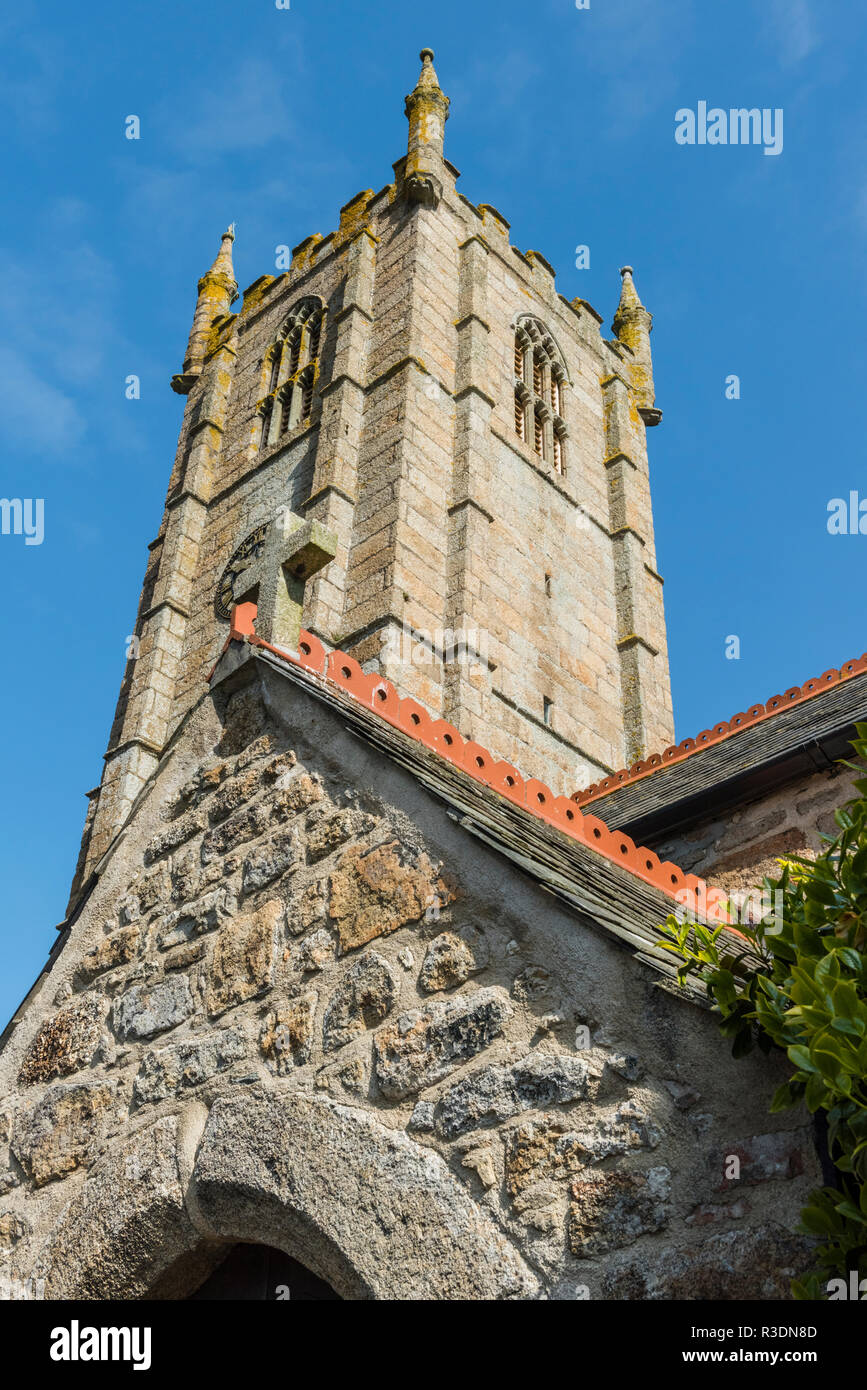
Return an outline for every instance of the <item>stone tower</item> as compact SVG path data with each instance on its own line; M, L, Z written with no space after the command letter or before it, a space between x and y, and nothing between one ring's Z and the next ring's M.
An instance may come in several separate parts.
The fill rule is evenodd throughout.
M570 793L673 739L661 578L656 568L645 428L657 424L649 340L651 320L625 267L612 341L601 334L602 319L587 302L557 293L554 270L542 254L511 245L507 220L490 204L473 205L457 188L458 172L442 152L449 107L426 48L417 85L406 99L409 145L385 188L358 193L341 208L338 229L299 242L284 273L259 277L245 292L237 313L230 227L210 270L202 277L183 370L171 383L187 399L162 525L151 545L131 657L124 677L100 788L93 793L74 891L80 887L118 830L185 714L198 697L227 637L231 607L254 594L251 567L277 520L320 524L317 563L292 570L306 629L388 677L399 690L559 793Z

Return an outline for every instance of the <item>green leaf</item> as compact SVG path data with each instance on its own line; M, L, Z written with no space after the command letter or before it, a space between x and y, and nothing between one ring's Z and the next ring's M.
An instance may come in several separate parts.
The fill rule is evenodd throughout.
M839 1228L839 1223L835 1222L831 1214L826 1210L815 1205L808 1205L801 1212L801 1222L804 1229L811 1234L826 1235L833 1235Z
M706 986L721 1032L730 1041L734 1057L744 1056L755 1043L765 1051L784 1049L794 1073L768 1098L771 1114L802 1104L812 1113L826 1111L829 1152L839 1175L840 1187L812 1191L802 1213L802 1229L821 1239L814 1252L814 1269L792 1283L793 1298L821 1300L827 1296L827 1280L854 1269L867 1278L867 917L867 720L858 724L853 756L863 761L841 763L853 771L851 801L835 810L836 837L824 836L822 851L813 858L793 853L781 861L778 878L764 877L763 891L782 895L761 923L744 931L749 945L735 948L729 935L717 927L685 924L671 915L659 932L661 944L680 958L679 979L694 974Z
M818 1073L820 1069L813 1061L808 1049L800 1045L790 1046L787 1050L787 1054L790 1060L800 1069L812 1073Z
M820 1074L810 1075L806 1086L804 1098L808 1110L813 1113L822 1108L827 1108L830 1099L827 1080Z
M837 1032L850 1036L861 1037L863 1033L863 1025L859 1026L856 1022L848 1018L843 1017L833 1018L830 1026Z
M825 992L815 981L809 971L802 966L795 966L791 972L799 991L795 996L798 1002L805 1002L803 997L810 999L824 1008L826 1004Z
M729 970L721 969L713 972L709 979L716 1001L722 1010L726 1012L734 1006L738 999L738 992L734 977Z
M770 1102L770 1113L777 1113L798 1103L801 1098L802 1091L794 1092L793 1087L800 1084L792 1081L787 1081L776 1090Z
M867 1226L867 1216L860 1212L848 1199L838 1203L836 1207L837 1212L846 1219L855 1221L863 1225Z

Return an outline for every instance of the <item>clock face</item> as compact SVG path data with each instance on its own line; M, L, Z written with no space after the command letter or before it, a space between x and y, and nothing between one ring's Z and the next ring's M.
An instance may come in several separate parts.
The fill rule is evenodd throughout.
M260 555L265 543L270 523L266 522L248 535L235 551L227 565L219 582L215 603L217 616L227 621L231 615L231 610L244 588L240 580L252 561Z

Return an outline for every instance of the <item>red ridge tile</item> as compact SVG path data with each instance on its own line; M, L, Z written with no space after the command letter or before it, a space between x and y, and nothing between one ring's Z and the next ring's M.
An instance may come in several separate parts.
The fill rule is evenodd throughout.
M753 705L747 712L739 712L730 719L666 749L660 754L653 754L627 768L622 769L572 795L572 799L579 807L594 802L627 783L631 784L651 774L660 767L681 761L701 749L724 740L759 722L812 697L833 685L852 678L867 671L867 652L860 657L851 659L838 670L833 668L799 686L793 687L781 694L772 696L766 703Z
M575 797L556 796L548 786L536 779L525 779L517 769L497 759L481 745L464 739L447 721L436 719L411 697L400 697L393 685L381 676L365 674L355 659L338 650L327 652L320 640L302 629L297 653L280 650L254 635L255 605L244 604L232 611L232 635L316 674L351 696L385 720L528 812L605 857L674 900L690 893L692 905L709 920L728 925L725 892L667 862L662 864L652 850L638 846L625 834L610 829L603 821L578 809ZM664 755L646 761L661 766Z

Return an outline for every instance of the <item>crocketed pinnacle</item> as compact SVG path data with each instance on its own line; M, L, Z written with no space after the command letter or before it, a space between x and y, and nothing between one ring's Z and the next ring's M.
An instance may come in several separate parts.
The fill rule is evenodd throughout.
M196 306L182 372L172 377L172 388L180 394L188 394L196 376L200 374L207 355L209 335L214 321L229 312L232 302L237 298L238 288L233 269L232 246L235 236L234 223L222 235L220 248L211 267L198 281Z
M645 310L634 282L633 275L633 268L629 266L623 266L620 272L622 278L621 295L617 311L614 318L614 331L621 337L619 325L623 323L633 316L635 310Z
M631 266L623 266L620 271L622 280L620 301L613 320L613 328L618 340L630 350L631 356L628 365L628 371L639 411L648 426L658 424L662 414L655 406L655 401L650 340L653 317L642 303L633 279L633 270Z
M440 87L437 75L433 65L434 51L429 48L423 48L419 55L423 65L413 94L420 92L435 92L446 100Z
M222 235L220 248L211 267L202 278L199 283L200 293L203 283L214 282L227 289L231 288L231 296L233 300L237 293L237 284L234 274L232 251L232 247L235 237L234 223L230 225Z

